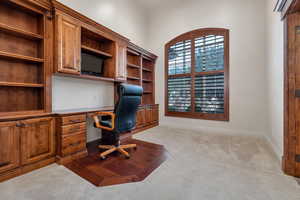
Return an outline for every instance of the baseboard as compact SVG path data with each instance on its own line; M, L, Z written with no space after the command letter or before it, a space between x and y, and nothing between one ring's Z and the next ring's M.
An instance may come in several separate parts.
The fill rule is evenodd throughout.
M53 163L55 163L55 157L51 157L49 158L44 160L31 164L23 166L17 168L0 174L0 182L2 182L15 177L22 175L37 169L44 167Z
M276 156L279 162L282 162L282 158L283 152L281 152L279 146L273 142L273 140L267 135L265 135L265 139L268 143Z

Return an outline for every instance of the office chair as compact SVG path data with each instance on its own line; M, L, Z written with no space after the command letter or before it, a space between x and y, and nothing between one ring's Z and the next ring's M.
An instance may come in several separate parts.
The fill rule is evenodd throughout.
M141 103L141 99L143 92L143 88L139 86L126 84L120 84L118 88L118 93L119 99L115 107L114 112L99 112L93 115L94 122L94 126L97 128L102 129L102 142L106 145L99 145L99 149L103 149L107 150L100 154L100 158L104 160L106 156L116 151L120 152L121 154L125 155L126 158L130 158L130 154L124 150L127 149L136 149L137 145L135 144L121 145L119 136L122 133L128 132L135 128L136 120L136 115L138 108Z

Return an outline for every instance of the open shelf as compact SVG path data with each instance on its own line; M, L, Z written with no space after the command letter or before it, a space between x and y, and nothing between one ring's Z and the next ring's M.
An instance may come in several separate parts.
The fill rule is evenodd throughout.
M143 79L143 82L154 82L151 80L147 79Z
M128 67L140 69L140 66L130 63L127 63L127 65Z
M134 80L140 80L140 78L131 76L127 76L127 79Z
M1 31L12 34L14 35L23 37L27 39L38 40L42 40L43 38L43 36L41 35L26 31L10 26L2 23L0 23L0 31Z
M32 57L30 56L25 56L17 54L11 53L0 51L0 57L8 59L15 59L28 62L39 63L43 63L44 61L44 59Z
M137 56L141 55L140 54L132 50L128 49L127 48L127 52L130 54Z
M143 68L143 71L150 72L152 72L152 70L145 68Z
M0 79L0 115L7 119L11 116L26 116L35 115L50 111L49 108L48 84L46 81L48 78L46 66L47 68L50 64L50 60L43 59L48 57L48 51L45 51L45 47L48 43L49 39L45 35L51 25L46 23L46 13L43 11L39 12L39 9L31 9L25 5L19 5L12 3L0 3L0 10Z
M100 56L111 58L112 56L112 54L107 53L103 51L92 48L85 45L81 45L81 48L86 51L93 53Z
M41 88L45 86L42 84L25 83L9 82L4 82L0 81L0 86L16 87L28 87L37 88Z

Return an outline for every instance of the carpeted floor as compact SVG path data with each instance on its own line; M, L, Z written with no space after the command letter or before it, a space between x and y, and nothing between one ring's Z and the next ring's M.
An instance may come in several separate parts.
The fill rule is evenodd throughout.
M143 140L159 144L163 144L170 154L167 160L149 176L141 182L105 187L96 187L62 166L52 165L5 182L0 184L0 199L11 200L57 200L97 200L101 199L114 200L300 200L300 187L294 178L283 175L280 169L280 164L266 142L260 138L211 134L161 127L157 127L136 136L137 139Z

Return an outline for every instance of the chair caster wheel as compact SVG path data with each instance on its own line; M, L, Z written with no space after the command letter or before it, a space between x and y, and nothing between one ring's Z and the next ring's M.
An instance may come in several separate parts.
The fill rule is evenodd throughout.
M106 157L100 157L101 160L106 160Z

